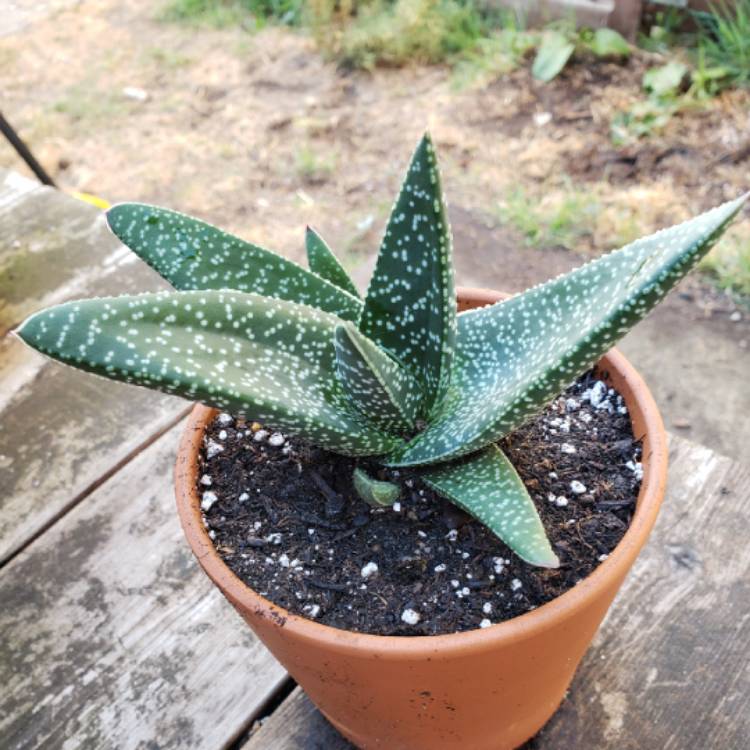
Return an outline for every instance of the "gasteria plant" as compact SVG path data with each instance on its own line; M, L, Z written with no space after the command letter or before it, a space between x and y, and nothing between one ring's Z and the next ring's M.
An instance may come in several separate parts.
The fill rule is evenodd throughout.
M747 195L682 224L636 242L503 302L456 314L451 238L433 146L427 135L418 145L385 231L375 269L364 300L321 236L308 228L306 240L310 272L277 255L180 213L141 204L118 204L106 213L112 231L179 291L68 302L33 315L17 330L22 339L47 355L89 372L179 395L272 425L342 455L372 457L386 467L420 467L422 481L485 524L523 559L536 566L559 566L529 493L497 443L589 367L654 306L704 256L743 205ZM354 478L358 491L375 502L394 502L393 491L359 471Z

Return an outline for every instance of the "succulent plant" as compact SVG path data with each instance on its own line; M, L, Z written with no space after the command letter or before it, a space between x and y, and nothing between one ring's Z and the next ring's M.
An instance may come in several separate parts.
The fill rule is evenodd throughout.
M633 243L555 279L499 303L457 314L453 277L451 236L433 146L427 135L417 147L385 231L375 269L364 299L321 236L308 228L306 240L310 270L181 213L141 204L117 204L106 213L112 231L178 291L69 302L34 314L17 330L22 339L50 357L99 375L176 394L272 425L334 452L373 459L386 467L416 467L425 483L484 523L523 559L534 565L555 567L559 564L528 491L496 442L523 423L589 367L653 307L710 248L741 207L746 197L729 202L692 220ZM357 491L372 503L394 502L394 489L360 471L353 477Z

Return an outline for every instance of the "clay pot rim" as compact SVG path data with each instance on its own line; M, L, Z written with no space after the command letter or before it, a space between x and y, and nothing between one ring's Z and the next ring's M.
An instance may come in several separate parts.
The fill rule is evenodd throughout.
M179 516L189 544L203 569L229 600L272 622L298 639L327 644L339 650L355 652L377 652L387 659L420 658L438 658L441 651L477 651L526 639L569 619L582 607L602 594L612 580L627 573L654 525L665 489L668 457L667 439L660 413L646 384L636 370L618 350L612 349L598 363L598 368L615 374L633 422L635 438L643 438L643 478L633 519L622 540L603 562L579 584L546 604L517 617L485 628L449 634L426 636L386 636L353 632L322 624L294 614L262 597L238 578L218 555L203 523L197 486L198 472L197 458L206 426L219 410L199 404L192 409L180 443L175 470L175 490ZM492 304L504 295L485 289L458 288L459 309L467 307L467 303Z

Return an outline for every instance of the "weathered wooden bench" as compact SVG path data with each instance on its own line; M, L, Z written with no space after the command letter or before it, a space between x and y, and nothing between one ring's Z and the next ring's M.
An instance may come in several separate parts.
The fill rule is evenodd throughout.
M40 358L8 333L24 316L42 306L71 298L159 287L161 282L108 234L96 209L10 173L0 173L0 474L2 517L0 528L0 748L179 748L265 750L341 750L350 746L321 717L200 571L182 538L173 503L171 469L186 404L167 397L88 377ZM750 511L750 469L684 439L672 438L670 488L656 531L589 652L563 706L530 747L548 750L745 749L750 737Z

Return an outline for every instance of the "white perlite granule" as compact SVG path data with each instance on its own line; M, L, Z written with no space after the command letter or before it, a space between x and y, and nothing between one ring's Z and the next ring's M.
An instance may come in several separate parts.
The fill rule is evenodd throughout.
M587 492L586 486L582 484L579 480L574 480L570 482L570 488L573 493L578 494L583 494Z
M486 618L485 618L483 619L482 619L479 625L480 628L486 628L491 626L492 624L490 620Z
M280 433L273 433L268 440L269 445L274 447L278 447L282 446L285 442L286 438Z
M208 512L214 504L218 501L218 497L213 491L207 491L202 494L201 508L204 512Z
M416 625L420 621L420 617L419 613L412 609L408 608L402 612L401 619L404 623L411 625Z
M374 561L370 561L361 568L361 576L366 579L378 572L378 566Z
M224 450L224 447L220 444L213 440L209 440L207 444L206 454L208 459L212 458Z

